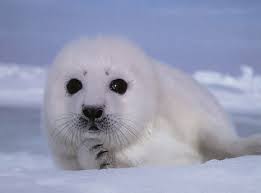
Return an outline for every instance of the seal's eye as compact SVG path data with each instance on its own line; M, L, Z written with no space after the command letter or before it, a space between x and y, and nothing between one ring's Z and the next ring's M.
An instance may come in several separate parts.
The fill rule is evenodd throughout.
M110 89L115 92L122 95L125 93L128 87L128 85L126 81L122 79L116 79L112 81L111 81L110 85Z
M80 80L76 79L73 79L69 80L66 86L67 90L68 93L72 95L76 93L80 90L82 89L82 84Z

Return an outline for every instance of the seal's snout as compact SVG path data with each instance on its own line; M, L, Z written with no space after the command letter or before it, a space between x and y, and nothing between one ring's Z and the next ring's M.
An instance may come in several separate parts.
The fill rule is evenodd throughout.
M103 107L99 106L83 106L82 111L83 115L89 119L89 120L94 121L94 120L99 118L102 117L104 111Z

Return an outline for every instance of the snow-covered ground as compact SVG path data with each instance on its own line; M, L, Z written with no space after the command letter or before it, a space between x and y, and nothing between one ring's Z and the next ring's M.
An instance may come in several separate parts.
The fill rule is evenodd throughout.
M249 156L221 161L214 160L205 164L186 167L169 168L145 168L115 169L95 171L62 171L57 169L48 155L47 147L40 131L40 110L36 108L24 108L30 106L39 106L42 100L45 70L37 67L24 67L13 65L8 65L0 64L0 177L0 193L68 193L76 193L80 192L89 193L182 193L261 193L261 156ZM244 66L242 69L242 75L238 77L209 71L199 71L194 74L194 78L208 87L213 94L218 98L220 102L228 111L232 112L231 117L234 121L238 129L240 135L245 136L257 133L261 133L261 76L255 74L251 68ZM4 104L10 107L1 107Z
M59 193L128 193L260 193L261 189L261 157L244 157L222 161L211 161L205 164L186 167L170 168L142 168L120 169L114 169L94 171L60 171L55 169L48 158L41 156L31 156L27 154L15 154L11 156L1 154L0 157L1 162L0 167L0 192L7 193Z

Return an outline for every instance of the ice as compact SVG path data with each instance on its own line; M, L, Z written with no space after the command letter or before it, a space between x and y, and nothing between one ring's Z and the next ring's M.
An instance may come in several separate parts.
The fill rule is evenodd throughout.
M242 111L250 113L250 112L255 113L261 113L261 75L257 75L251 67L245 65L241 67L241 76L234 76L227 74L223 74L218 72L210 71L199 71L194 73L194 78L201 83L209 88L210 91L216 96L219 101L227 110L235 112L242 112Z
M165 168L141 168L119 169L79 171L62 171L54 168L48 159L40 156L25 154L14 154L10 155L2 154L0 156L1 163L0 174L0 192L7 193L19 193L23 192L28 193L32 192L55 193L59 192L66 193L158 193L227 193L259 193L261 189L261 157L255 156L251 156L221 161L214 160L201 165L196 165L187 167Z
M0 90L1 88L0 97L0 105L11 106L39 106L42 102L43 91L45 75L45 69L40 67L24 65L0 63Z

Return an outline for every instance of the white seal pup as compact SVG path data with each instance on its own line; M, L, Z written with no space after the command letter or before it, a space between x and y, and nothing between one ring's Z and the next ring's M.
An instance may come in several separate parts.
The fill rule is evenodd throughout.
M244 138L240 138L224 112L213 96L204 88L194 80L182 72L160 63L148 56L139 48L129 41L117 38L100 38L93 39L82 39L71 43L58 54L50 70L45 94L44 115L45 126L51 150L56 161L62 168L71 170L113 168L143 166L182 165L204 162L211 159L222 159L244 155L261 154L261 141L259 136Z

